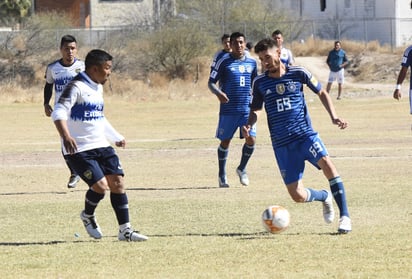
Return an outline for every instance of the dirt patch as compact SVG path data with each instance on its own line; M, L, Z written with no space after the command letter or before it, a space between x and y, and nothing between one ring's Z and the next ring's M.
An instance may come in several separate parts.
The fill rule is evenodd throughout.
M367 53L362 53L353 57L349 57L350 65L346 68L344 89L347 96L372 95L391 95L393 91L400 68L400 56L395 54ZM326 63L326 57L317 56L319 57L296 57L295 60L297 65L301 65L308 69L325 87L326 85L329 73L328 67ZM332 90L336 87L336 83L332 86Z

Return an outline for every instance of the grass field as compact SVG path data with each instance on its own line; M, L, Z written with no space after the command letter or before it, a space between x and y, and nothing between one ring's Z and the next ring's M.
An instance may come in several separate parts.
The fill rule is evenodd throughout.
M127 148L118 152L125 169L132 221L135 227L151 238L145 243L126 243L117 241L117 224L107 196L102 202L96 213L105 237L99 241L89 238L78 216L83 207L86 184L82 182L73 191L66 188L68 172L61 156L58 135L51 120L44 116L41 105L32 103L0 103L0 123L2 130L0 137L0 232L0 278L289 278L412 278L412 239L410 235L412 218L411 195L412 132L406 97L400 103L392 99L389 91L388 96L347 98L335 104L339 114L349 121L350 127L343 131L332 125L319 101L308 96L308 102L314 126L320 133L345 183L354 231L347 235L336 235L337 221L330 225L324 224L321 203L296 204L289 197L284 187L275 162L264 117L259 120L257 147L248 167L251 183L249 187L241 186L235 173L240 156L242 141L234 139L230 151L228 165L230 189L218 189L217 184L217 165L216 150L218 142L214 137L218 109L217 102L213 96L184 101L129 102L113 97L106 98L106 115L113 125L125 136L128 143ZM273 235L264 232L261 222L261 212L271 204L284 205L291 213L291 225L284 233ZM315 188L328 187L322 174L308 164L304 179L305 185Z

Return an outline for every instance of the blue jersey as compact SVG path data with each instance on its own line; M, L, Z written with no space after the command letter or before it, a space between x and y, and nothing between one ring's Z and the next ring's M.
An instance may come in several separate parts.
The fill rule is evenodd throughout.
M412 45L405 49L402 59L401 66L408 68L409 67L411 68L410 79L410 90L412 90ZM412 109L411 110L412 112Z
M306 84L311 90L317 94L321 88L320 84L305 68L298 66L289 66L285 74L280 78L273 78L268 76L268 72L263 73L256 78L253 84L253 98L251 106L252 109L262 109L264 103L268 124L273 146L278 147L283 146L311 135L317 134L312 127L305 100L303 90L303 85Z
M256 60L248 55L243 56L241 59L235 59L231 54L227 53L220 58L212 69L209 78L209 82L218 83L221 90L226 94L229 99L229 102L224 104L220 103L220 114L232 115L237 114L249 113L250 109L249 107L251 99L251 93L252 81L257 75L257 65Z
M348 61L345 51L342 49L336 50L334 49L329 52L326 63L330 66L329 67L332 72L336 72L340 71L341 67L339 66Z
M212 71L216 65L216 62L222 58L222 56L223 56L228 53L228 52L223 49L218 51L217 51L214 56L213 59L211 66L211 68L210 72L212 72Z

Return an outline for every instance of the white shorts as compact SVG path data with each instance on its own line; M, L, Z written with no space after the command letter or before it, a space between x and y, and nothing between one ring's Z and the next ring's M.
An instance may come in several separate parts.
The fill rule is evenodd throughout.
M339 84L343 84L344 80L344 68L340 68L342 69L337 72L330 71L329 77L328 79L328 83L331 83L336 80Z

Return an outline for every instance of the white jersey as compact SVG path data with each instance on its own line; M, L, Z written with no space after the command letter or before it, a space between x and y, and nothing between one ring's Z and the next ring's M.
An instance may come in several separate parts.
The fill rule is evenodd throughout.
M282 47L281 50L280 58L283 63L287 66L294 64L294 59L292 53L289 49Z
M69 66L65 66L61 63L61 59L53 62L48 65L46 71L45 76L47 84L54 84L55 93L55 97L54 102L56 104L63 90L67 83L73 79L76 75L85 70L85 65L83 61L75 59L74 63Z
M60 120L66 120L70 135L76 140L77 148L77 152L85 151L108 146L110 145L109 141L116 142L123 140L125 138L117 132L106 119L103 112L104 105L103 94L103 86L92 81L85 72L82 72L71 81L64 90L55 106L52 116L53 121ZM67 156L67 152L62 144L63 153Z

